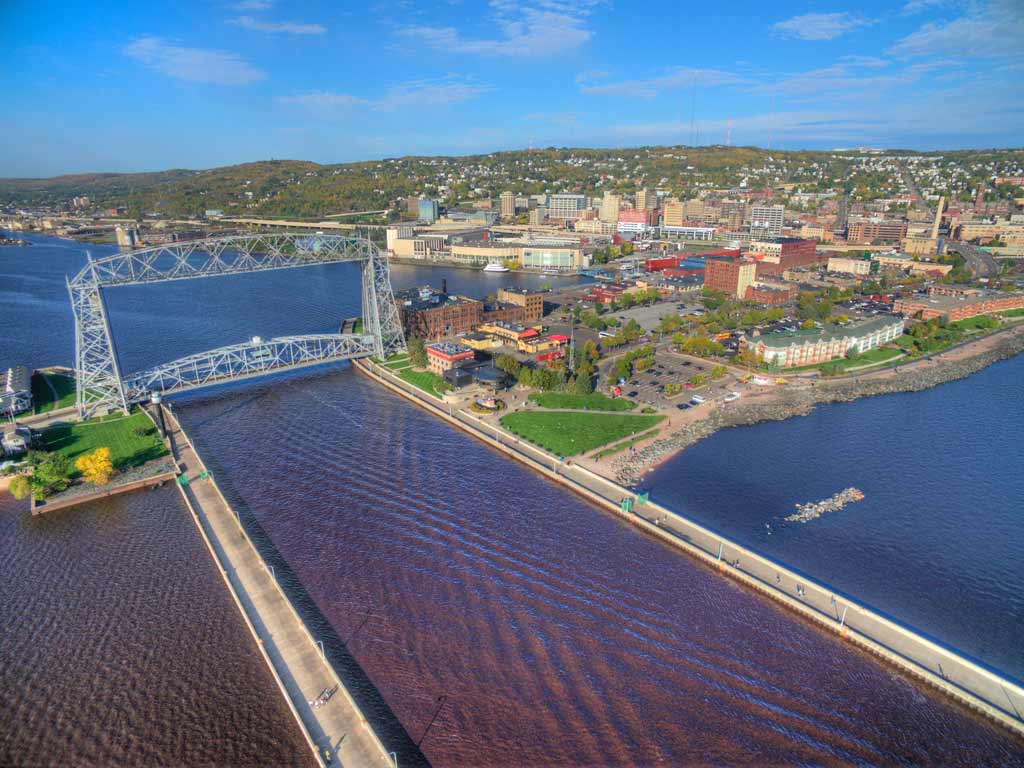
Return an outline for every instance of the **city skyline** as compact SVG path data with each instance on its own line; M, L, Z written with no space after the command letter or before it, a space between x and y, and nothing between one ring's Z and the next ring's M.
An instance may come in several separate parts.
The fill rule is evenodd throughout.
M1019 145L1024 123L1024 50L1024 7L1012 0L911 0L898 7L872 1L850 9L783 3L767 8L739 2L727 19L708 9L680 9L654 2L641 9L590 0L542 0L523 4L451 2L437 8L414 3L376 4L358 13L321 4L246 0L207 7L189 3L157 9L114 3L101 9L68 2L40 26L26 7L0 11L8 65L0 78L14 108L0 122L8 141L0 152L0 176L50 176L64 173L212 167L275 157L330 163L414 154L463 154L547 146L625 146L659 144L725 144L817 149L859 145L926 150Z

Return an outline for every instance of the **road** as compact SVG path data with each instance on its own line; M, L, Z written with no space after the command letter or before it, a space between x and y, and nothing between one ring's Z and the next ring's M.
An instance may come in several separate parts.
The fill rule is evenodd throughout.
M999 266L991 254L972 244L955 241L947 241L946 252L953 251L961 254L964 258L967 266L975 277L986 277L990 278L997 277L1000 272Z

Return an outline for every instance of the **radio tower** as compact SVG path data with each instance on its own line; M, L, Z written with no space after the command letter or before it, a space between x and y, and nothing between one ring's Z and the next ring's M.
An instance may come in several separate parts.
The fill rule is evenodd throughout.
M731 131L733 123L733 119L730 119L727 124L726 143L727 147L731 146Z

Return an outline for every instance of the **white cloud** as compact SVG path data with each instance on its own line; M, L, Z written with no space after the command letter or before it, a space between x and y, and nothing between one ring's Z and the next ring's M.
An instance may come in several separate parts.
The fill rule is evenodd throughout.
M848 66L868 68L883 68L891 64L888 60L877 57L858 55L845 55L840 57L840 61Z
M191 48L175 45L155 36L145 36L130 43L122 49L124 54L150 68L171 77L192 82L226 85L245 85L264 79L265 73L247 62L237 54L221 50Z
M746 82L744 78L729 72L715 69L699 69L687 67L676 67L664 75L652 78L603 83L594 83L588 77L578 76L576 81L580 83L580 91L587 94L652 99L662 90L690 87L695 84L700 87L739 84Z
M914 56L923 55L952 55L976 58L1004 58L1024 59L1024 3L1019 0L992 0L988 4L973 6L961 16L945 23L935 22L926 23L915 32L900 40L891 50L893 54Z
M534 0L530 3L518 3L511 0L491 0L490 6L495 11L494 24L501 33L500 38L466 38L454 27L413 26L402 28L399 32L402 36L419 41L441 52L514 57L548 56L578 47L586 43L593 35L583 22L598 0Z
M868 19L845 12L841 13L810 13L796 16L787 20L773 24L770 30L783 37L789 37L812 41L825 41L834 39L852 30L875 23Z
M320 35L326 33L327 28L319 24L287 22L266 22L257 20L250 16L241 16L227 21L229 23L247 30L252 31L271 33L280 33L300 35Z
M272 0L243 0L234 4L235 10L242 11L260 11L270 9L273 5Z
M901 14L906 15L912 15L949 5L955 4L958 0L910 0L904 4L901 10Z
M425 107L435 107L451 105L471 100L491 90L489 86L459 80L454 77L441 80L412 82L391 88L381 98L373 100L360 98L350 94L319 91L283 97L279 101L284 104L300 106L323 113L340 112L360 108L380 112L390 112L416 106Z

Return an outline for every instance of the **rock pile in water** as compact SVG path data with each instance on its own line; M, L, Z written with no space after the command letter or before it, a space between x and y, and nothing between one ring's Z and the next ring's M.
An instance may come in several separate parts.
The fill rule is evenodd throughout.
M822 501L795 505L797 512L784 518L785 522L793 522L804 523L818 518L827 513L840 510L849 503L864 499L864 494L859 490L852 487L836 493L831 497Z

